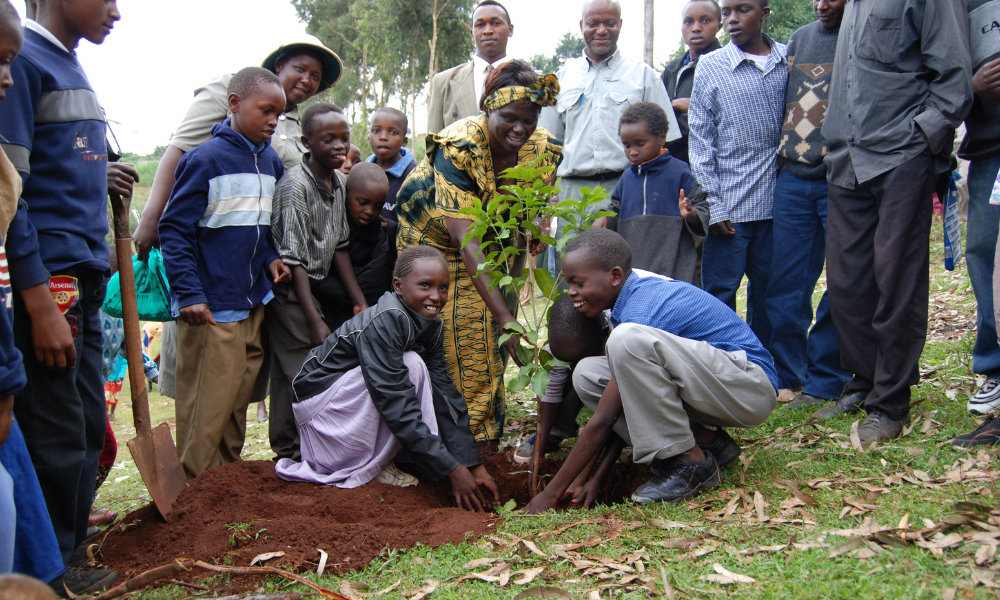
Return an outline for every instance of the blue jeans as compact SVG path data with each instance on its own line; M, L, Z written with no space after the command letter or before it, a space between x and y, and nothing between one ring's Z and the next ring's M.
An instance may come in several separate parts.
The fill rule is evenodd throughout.
M765 303L772 260L772 219L732 224L736 232L733 236L718 236L709 234L704 243L702 266L702 288L736 311L736 295L745 273L749 281L747 299L746 321L766 349L771 341L771 325L767 315Z
M30 576L45 582L50 582L64 572L65 568L43 495L20 429L15 419L7 441L0 449L0 463L12 477L14 488L14 502L16 509L16 532L14 540L13 571Z
M970 279L977 302L977 335L973 350L973 369L975 373L989 376L1000 375L1000 346L998 342L994 310L993 287L994 259L1000 227L1000 207L988 203L1000 166L1000 156L972 162L969 171L968 185L970 196L969 200L966 247L966 261Z
M804 180L786 171L779 173L774 195L773 239L775 247L767 293L766 305L772 328L770 347L782 388L793 389L803 388L803 393L829 400L840 395L852 375L840 366L840 349L826 293L821 298L816 314L816 324L809 330L813 317L812 294L825 262L828 185L826 179Z
M85 539L93 496L99 457L103 449L107 420L103 389L101 325L99 311L105 297L106 279L103 273L85 268L52 275L65 275L77 278L78 298L64 313L73 335L76 351L76 366L61 372L51 371L35 359L31 330L31 321L19 294L14 295L15 317L13 327L16 347L22 352L28 384L24 391L16 395L14 411L22 432L37 475L63 560L68 561L75 548Z

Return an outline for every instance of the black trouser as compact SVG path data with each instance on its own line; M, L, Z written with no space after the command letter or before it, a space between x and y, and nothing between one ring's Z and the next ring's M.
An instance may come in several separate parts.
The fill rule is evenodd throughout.
M894 419L901 420L909 413L911 386L919 382L919 359L926 339L928 312L929 276L929 234L932 217L932 195L937 179L932 155L925 153L851 190L833 184L829 185L827 260L827 279L829 303L841 348L841 365L855 375L844 393L869 392L864 406L870 411L876 409Z
M22 352L28 385L15 399L14 411L38 477L63 559L68 561L74 549L85 539L100 455L103 451L107 422L102 373L102 337L99 310L104 300L106 279L103 273L85 268L51 274L63 293L61 306L74 338L76 354L75 366L62 372L51 371L35 359L31 321L19 294L14 295L14 344Z

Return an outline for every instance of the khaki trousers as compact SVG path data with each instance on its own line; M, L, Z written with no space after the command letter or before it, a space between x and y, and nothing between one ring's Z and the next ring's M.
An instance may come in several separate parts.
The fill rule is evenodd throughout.
M176 435L179 458L189 478L196 477L209 468L239 460L245 438L246 412L263 360L261 328L265 312L263 305L258 305L250 311L250 317L241 321L214 325L192 326L178 320L178 343L176 377Z
M635 463L646 463L671 457L691 449L695 442L690 426L691 422L722 427L754 427L764 422L775 407L777 394L762 368L747 360L745 352L728 353L703 342L683 338L649 326L626 323L615 328L608 339L605 357L590 357L582 360L573 371L573 384L585 406L595 409L607 383L614 378L620 390L624 413L613 428L633 449Z

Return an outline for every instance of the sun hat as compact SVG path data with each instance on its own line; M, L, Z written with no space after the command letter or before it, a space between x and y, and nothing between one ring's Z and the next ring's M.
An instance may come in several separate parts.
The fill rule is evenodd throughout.
M315 36L303 34L300 39L284 44L269 54L263 62L262 67L276 73L276 64L279 60L295 53L299 50L310 50L312 54L323 60L323 72L320 86L316 93L321 93L336 84L340 78L343 70L343 63L339 56L320 42Z

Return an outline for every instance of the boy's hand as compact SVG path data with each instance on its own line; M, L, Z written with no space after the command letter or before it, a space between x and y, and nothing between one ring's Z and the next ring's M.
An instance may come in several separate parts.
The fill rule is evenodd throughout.
M718 236L730 236L735 235L736 232L730 220L727 220L710 225L710 234Z
M212 315L207 303L198 303L181 308L179 318L189 325L194 326L199 326L208 324L213 325L217 324Z
M276 259L270 263L269 270L274 283L283 283L291 280L292 270L279 259Z
M1000 101L1000 59L996 59L983 65L974 75L971 82L974 94L995 101Z
M573 495L570 505L574 508L591 508L596 502L600 493L600 486L596 478L592 478Z
M529 502L522 511L527 514L535 514L543 512L550 509L554 509L558 507L558 500L544 490Z
M108 162L107 175L108 190L110 194L117 194L124 198L131 198L134 184L139 182L139 175L136 169L130 164L117 162Z
M472 468L471 471L478 488L478 486L484 487L492 492L493 498L493 506L500 503L498 489L494 480L486 470L484 466L481 464Z
M485 504L485 500L478 488L477 481L466 467L459 465L448 475L453 491L453 497L457 505L468 511L482 512Z
M76 351L73 333L65 317L59 309L46 282L42 283L20 292L32 326L32 342L36 360L50 370L59 372L74 368L76 360Z
M690 221L693 219L697 219L697 215L688 199L687 199L683 189L681 189L679 195L679 210L682 217L686 220Z
M322 345L331 334L331 330L321 318L318 323L310 325L310 341L313 346L317 346Z
M0 447L2 447L8 438L12 427L13 419L14 395L7 395L5 396L0 396Z

